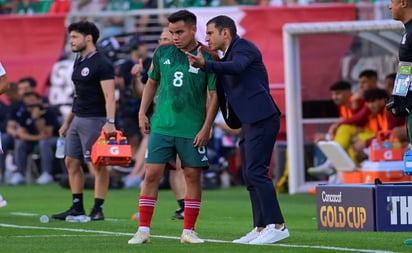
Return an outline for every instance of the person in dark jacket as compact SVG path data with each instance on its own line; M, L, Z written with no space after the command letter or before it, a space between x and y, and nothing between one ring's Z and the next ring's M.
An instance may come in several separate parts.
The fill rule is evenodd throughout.
M226 16L217 16L207 22L206 40L212 50L223 52L223 57L219 63L205 60L199 50L196 56L188 52L186 53L192 66L200 68L207 72L216 73L218 79L217 92L219 100L219 105L229 126L233 128L242 128L240 143L243 176L249 193L252 207L254 228L244 236L233 241L234 243L263 244L274 243L289 237L289 232L284 223L284 219L279 205L273 183L268 174L269 165L273 149L280 126L280 112L269 91L269 84L268 75L259 50L254 44L247 40L240 38L237 34L235 23L232 19Z

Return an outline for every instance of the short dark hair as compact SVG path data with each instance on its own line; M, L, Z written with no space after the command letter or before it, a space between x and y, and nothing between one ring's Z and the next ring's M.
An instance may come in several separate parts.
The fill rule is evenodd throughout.
M387 74L385 77L385 79L391 79L395 80L396 76L396 73L389 73L391 74Z
M197 19L196 15L189 11L185 10L181 10L171 14L168 18L168 21L171 23L175 23L179 21L185 21L183 22L187 25L196 25L197 23Z
M211 23L215 24L216 28L220 31L225 28L229 29L231 37L235 37L237 33L237 29L234 21L230 17L223 15L219 15L209 20L206 25L213 24Z
M27 91L29 92L25 92L22 97L23 99L27 97L31 97L33 96L37 98L37 99L41 99L42 97L37 92L33 91Z
M20 79L19 79L17 83L28 82L30 86L30 87L35 88L37 85L37 81L32 77L24 77Z
M145 41L140 38L140 35L137 34L135 35L131 38L129 42L130 48L131 50L135 50L139 49L140 46L145 44Z
M361 77L372 78L377 78L378 76L377 71L369 69L365 69L367 70L364 70L360 73L358 77L361 78Z
M366 90L364 93L364 100L367 102L373 102L379 99L388 99L389 97L387 91L379 88L371 88L373 89Z
M69 25L68 30L69 33L73 31L79 32L85 36L89 35L93 36L92 37L93 42L95 45L99 37L100 33L97 27L94 23L87 21L79 21L81 22L76 22Z
M341 80L336 82L330 86L330 91L338 91L347 90L351 90L351 83L350 83L347 81Z

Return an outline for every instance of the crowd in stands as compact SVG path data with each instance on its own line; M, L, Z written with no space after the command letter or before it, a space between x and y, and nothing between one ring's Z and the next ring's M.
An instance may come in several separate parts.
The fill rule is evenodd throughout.
M158 1L154 0L149 0L145 1L139 0L57 0L0 0L0 13L5 14L25 14L29 15L33 14L50 13L86 12L111 11L117 11L136 10L148 8L159 8L157 7L167 8L207 7L232 6L244 5L245 6L275 6L299 4L318 3L327 3L342 2L346 3L351 2L360 2L347 0L340 1L330 0L276 0L163 0L163 6L158 6Z
M135 10L147 8L158 8L158 1L152 0L147 1L135 0L74 0L72 1L66 0L2 0L0 2L2 14L25 14L29 15L33 14L50 13L67 13L71 11L85 12L108 11L118 11ZM266 0L165 0L163 4L163 8L192 7L213 7L222 6L245 5L271 5L270 1Z

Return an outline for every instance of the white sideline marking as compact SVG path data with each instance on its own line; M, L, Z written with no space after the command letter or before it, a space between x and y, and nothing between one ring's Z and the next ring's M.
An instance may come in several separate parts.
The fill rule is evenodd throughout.
M30 217L39 216L39 214L35 213L18 212L12 212L9 214L17 216L25 216Z
M40 214L34 213L18 212L10 212L11 215L18 216L24 216L31 217L40 216ZM105 218L105 221L115 222L122 221L128 221L128 219L124 219L110 218Z
M93 233L106 235L127 236L131 236L135 233L115 232L100 230L78 229L70 228L45 227L35 226L28 226L24 225L8 224L0 223L0 227L28 229L50 230L61 231L79 232L88 233ZM392 251L378 250L365 249L347 248L328 246L305 245L283 244L269 244L265 245L259 245L262 246L283 247L296 248L321 249L339 251L354 252L371 253L396 253ZM151 237L156 238L171 239L180 240L180 237L173 236L155 235L151 235ZM204 240L208 242L225 243L233 243L230 241L220 240L208 239ZM62 237L67 237L71 235L62 235ZM50 237L47 235L43 235L43 237ZM57 237L59 235L53 235Z
M50 235L45 234L41 235L17 235L12 237L19 238L42 238L63 237L100 237L105 236L109 237L114 235L99 235L101 234L95 235L87 235L69 234L59 234L61 235L52 234ZM8 238L11 236L0 236L0 238Z

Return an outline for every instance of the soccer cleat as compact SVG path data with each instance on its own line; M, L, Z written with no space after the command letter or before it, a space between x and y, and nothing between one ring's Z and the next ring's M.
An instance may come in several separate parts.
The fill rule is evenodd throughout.
M188 232L184 232L182 233L180 242L183 243L202 243L206 242L202 239L201 239L198 237L196 232L192 230L193 231Z
M0 208L6 206L7 205L7 201L3 199L2 195L0 195Z
M7 205L7 201L3 199L1 200L0 201L0 208L5 207Z
M257 230L257 228L254 228L253 230L248 233L244 236L238 239L232 241L233 243L246 244L247 244L251 241L257 238L260 234Z
M145 232L138 230L133 236L132 238L128 240L128 244L138 244L149 243L150 241L150 234L151 233Z
M54 214L52 216L53 219L64 220L66 220L66 217L69 216L76 216L85 215L85 211L84 210L80 211L75 210L73 206L66 211L60 213Z
M67 222L78 223L85 223L91 221L91 218L89 216L85 215L80 215L74 216L70 215L65 218L66 223Z
M183 220L184 218L184 209L180 208L176 210L174 214L171 218L173 220Z
M289 237L289 233L288 229L284 226L283 225L281 229L276 229L274 224L269 224L261 231L258 237L250 241L249 244L269 244L277 242L286 238Z
M94 208L91 211L91 212L89 216L92 222L93 221L103 221L105 219L102 209L98 209Z

